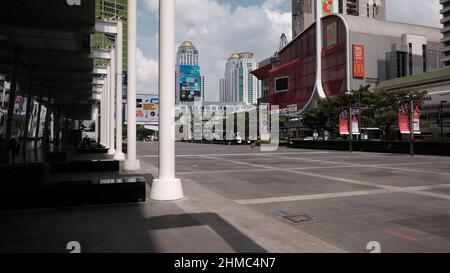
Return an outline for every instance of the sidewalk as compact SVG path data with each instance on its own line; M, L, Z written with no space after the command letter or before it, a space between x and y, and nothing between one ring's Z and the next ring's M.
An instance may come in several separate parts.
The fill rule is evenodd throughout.
M74 174L64 174L64 179L75 180L82 178L111 178L122 175L144 176L148 182L147 203L41 210L0 213L0 222L5 223L0 226L0 252L67 253L66 246L70 241L80 242L82 252L89 253L124 253L253 253L276 252L342 252L339 249L287 225L278 222L250 208L239 205L200 186L191 180L183 180L186 198L176 202L156 202L149 199L153 174L157 173L156 167L142 161L142 172ZM61 177L52 175L51 179L56 180Z

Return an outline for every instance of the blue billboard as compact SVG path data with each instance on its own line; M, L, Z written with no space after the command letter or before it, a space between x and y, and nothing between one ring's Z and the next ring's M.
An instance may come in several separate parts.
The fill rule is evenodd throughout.
M180 88L180 102L193 102L197 98L202 97L201 92L200 83L201 85L200 67L198 66L180 65L180 83L179 81Z

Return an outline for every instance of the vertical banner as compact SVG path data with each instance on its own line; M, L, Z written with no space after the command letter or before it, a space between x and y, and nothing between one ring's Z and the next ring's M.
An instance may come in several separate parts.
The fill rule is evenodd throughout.
M342 108L342 109L339 116L339 130L341 135L349 135L349 108Z
M336 45L337 43L337 23L336 21L327 25L326 31L327 35L327 47L330 48Z
M353 45L353 77L356 78L364 78L365 76L365 58L364 45Z
M420 101L415 101L414 104L413 122L414 132L416 134L421 134L420 126L421 112L422 102Z
M352 131L353 135L359 135L360 133L360 127L359 120L360 112L360 108L356 107L352 107L351 110L352 118L351 123L352 121Z
M410 105L409 101L403 101L400 103L399 112L399 127L401 134L409 134L411 133L410 128Z
M334 7L333 0L321 0L322 10L322 16L324 16L331 15L334 11Z

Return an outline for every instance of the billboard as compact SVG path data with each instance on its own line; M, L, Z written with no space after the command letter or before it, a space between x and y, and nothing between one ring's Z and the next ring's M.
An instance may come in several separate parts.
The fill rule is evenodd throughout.
M180 89L180 102L192 102L196 100L194 99L202 96L201 92L201 88L200 83L201 85L200 67L198 66L180 65L180 79L179 83Z
M365 76L365 60L364 45L353 45L353 77L356 78L364 78Z
M334 7L333 0L321 0L322 10L322 16L324 16L331 15L334 11Z
M155 124L159 124L159 95L136 95L136 120L137 124L146 125ZM125 111L125 120L128 121L128 111Z
M337 23L336 21L327 25L326 29L327 37L327 47L330 48L336 45L337 43Z

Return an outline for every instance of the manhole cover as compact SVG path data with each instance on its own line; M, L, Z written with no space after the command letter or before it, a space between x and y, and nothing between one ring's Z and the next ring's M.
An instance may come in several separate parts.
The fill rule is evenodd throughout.
M308 215L302 214L304 215L291 215L281 216L285 219L292 223L296 224L301 223L310 222L315 220L316 219Z

